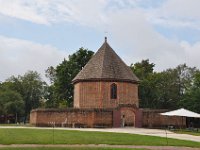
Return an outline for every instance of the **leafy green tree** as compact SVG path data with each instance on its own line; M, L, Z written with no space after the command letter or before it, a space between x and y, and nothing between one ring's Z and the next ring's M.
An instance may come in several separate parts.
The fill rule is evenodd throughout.
M139 91L140 105L142 108L152 108L156 109L160 108L171 108L175 106L176 106L174 102L177 100L173 97L176 97L176 95L172 94L176 89L176 87L172 84L171 80L173 80L173 78L171 78L171 74L169 74L166 72L162 72L158 73L154 72L155 73L150 74L145 78L143 80L142 79L139 87Z
M172 108L177 108L182 107L182 106L181 102L184 97L187 90L191 88L194 78L195 73L198 71L195 67L189 67L185 64L180 64L182 65L179 65L175 68L173 69L169 69L163 72L167 74L166 79L169 82L165 83L168 85L167 88L164 89L168 91L168 95L170 95L167 97L168 101L171 101L171 104L167 107Z
M35 71L28 71L24 76L12 77L7 80L7 81L12 83L11 87L10 87L11 89L16 91L21 94L22 97L25 105L25 121L27 116L28 117L32 109L37 108L40 106L40 100L44 97L45 89L46 89L45 87L47 86L45 82L43 81L42 80L39 74Z
M177 84L176 83L176 74L174 70L169 70L171 71L165 71L158 73L157 74L156 79L155 77L156 83L156 87L154 91L156 96L156 108L173 109L178 107L179 95L179 89Z
M179 90L180 100L181 98L184 94L186 90L187 90L191 87L194 77L194 76L198 70L194 67L189 67L185 64L184 64L177 66L175 69L175 70L177 73L177 79L176 83L177 83L179 87Z
M153 71L153 67L156 66L152 63L149 63L149 60L147 59L133 65L131 65L131 68L135 74L139 77L140 77L139 94L140 103L140 107L147 108L161 108L174 109L182 106L182 105L181 101L184 96L185 92L190 88L193 82L194 74L198 71L196 70L198 69L189 67L185 64L180 65L173 69L168 69L165 71L159 72L157 73Z
M49 67L46 72L47 76L49 76L51 81L53 81L53 84L51 88L50 89L50 94L49 101L47 102L49 106L55 106L60 107L58 106L65 107L62 105L71 106L73 105L72 100L73 102L73 89L72 80L78 73L86 64L90 59L92 56L94 52L87 50L89 49L80 48L77 52L71 55L69 55L68 60L64 59L62 63L58 65L55 69L53 67ZM49 103L53 103L52 105Z
M24 102L21 96L18 92L10 90L8 90L2 91L4 90L0 91L0 114L7 115L11 114L15 115L16 121L15 119L16 124L19 120L18 121L18 116L22 116L24 112Z
M193 111L200 113L200 72L196 72L194 76L193 84L192 84L191 88L186 91L185 92L184 96L181 102L182 107L186 108Z
M57 94L55 91L55 87L53 83L52 85L51 85L47 87L47 91L44 97L45 101L46 99L45 106L47 108L58 108L59 106L59 102Z
M131 66L130 66L132 70L136 75L137 76L141 79L139 80L142 80L146 78L153 73L155 65L154 63L150 63L149 60L150 59L145 59L147 60L143 60L140 62L138 62L133 65L132 63Z
M154 88L155 85L154 84L153 86L154 82L152 78L155 76L153 76L153 72L155 64L149 62L149 59L145 59L147 60L143 60L140 62L135 63L134 66L132 63L130 67L132 70L140 80L139 89L139 95L140 103L140 107L147 108L152 108L154 106L153 103L155 95Z
M46 69L48 70L45 70L45 76L49 79L51 84L53 84L55 82L56 76L56 71L54 67L52 66L51 66Z

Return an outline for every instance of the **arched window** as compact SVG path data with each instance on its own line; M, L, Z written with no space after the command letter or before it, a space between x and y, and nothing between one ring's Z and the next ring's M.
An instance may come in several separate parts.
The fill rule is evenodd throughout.
M114 82L112 85L111 83L111 89L110 87L111 93L111 99L117 99L117 86Z

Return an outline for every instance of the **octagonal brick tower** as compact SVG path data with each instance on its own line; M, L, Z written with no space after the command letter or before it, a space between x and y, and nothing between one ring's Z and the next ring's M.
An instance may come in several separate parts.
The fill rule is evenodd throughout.
M84 67L76 76L72 81L74 85L74 107L77 108L115 108L121 105L127 104L134 105L138 108L139 107L138 96L138 84L139 80L129 67L124 63L121 59L110 46L107 41L107 39L105 36L105 41L103 44L95 54Z

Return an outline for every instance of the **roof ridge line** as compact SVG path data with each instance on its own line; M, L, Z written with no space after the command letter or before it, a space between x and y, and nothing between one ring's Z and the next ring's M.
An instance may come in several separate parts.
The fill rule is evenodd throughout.
M105 43L105 48L103 50L103 58L102 63L101 74L101 78L103 75L103 69L105 57L105 53L106 55L105 51L107 47L107 41L105 41L104 45Z

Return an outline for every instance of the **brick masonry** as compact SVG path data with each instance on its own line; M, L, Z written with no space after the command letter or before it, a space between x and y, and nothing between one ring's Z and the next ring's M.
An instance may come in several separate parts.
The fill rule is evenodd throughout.
M169 111L170 110L162 109L140 109L140 110L142 113L142 127L155 128L165 127L168 126L179 127L184 126L185 128L186 124L186 117L170 116L171 117L166 116L163 116L159 114L167 111Z
M68 109L38 109L32 110L31 114L30 115L30 122L32 125L39 126L52 126L54 122L56 127L61 127L59 126L68 127L121 127L122 125L122 116L125 115L125 126L145 127L150 128L159 128L169 126L177 127L186 126L185 121L186 118L178 117L171 117L161 116L160 113L168 111L166 110L161 110L155 109L157 110L145 109L138 109L131 105L126 105L128 106L121 106L117 108L109 109L72 109L74 108Z
M114 127L112 126L118 127L122 126L122 116L125 115L125 126L137 126L136 121L139 118L135 115L137 111L139 106L138 101L138 85L131 82L121 82L95 81L85 82L81 82L75 83L74 94L74 108L69 108L64 110L58 109L40 109L32 110L30 117L30 123L37 126L51 126L55 121L56 126L62 126L64 125L70 127ZM111 99L111 86L114 82L117 86L117 99Z
M36 109L31 112L30 119L31 117L30 122L31 124L37 126L53 126L54 123L56 125L54 126L73 127L112 127L113 120L112 119L112 110L104 109L99 110L95 109L49 109Z
M79 82L75 84L74 89L74 107L77 108L116 108L121 104L134 104L138 107L139 107L138 98L138 85L133 83L125 82L108 82L102 81L96 82L92 81L94 82ZM110 91L110 87L112 83L115 83L117 86L117 99L111 99L110 97L111 92Z
M79 127L121 127L123 123L123 115L124 117L124 122L125 126L145 127L152 128L164 127L165 125L178 126L185 125L185 118L177 117L167 117L159 115L159 113L168 111L166 110L161 110L143 109L139 109L138 98L138 85L133 83L125 82L111 82L101 81L97 82L91 81L93 82L79 82L75 84L74 93L74 108L62 109L40 109L32 110L30 116L30 124L37 126L51 126L54 122L56 126ZM113 83L117 84L117 99L110 99L110 85Z

